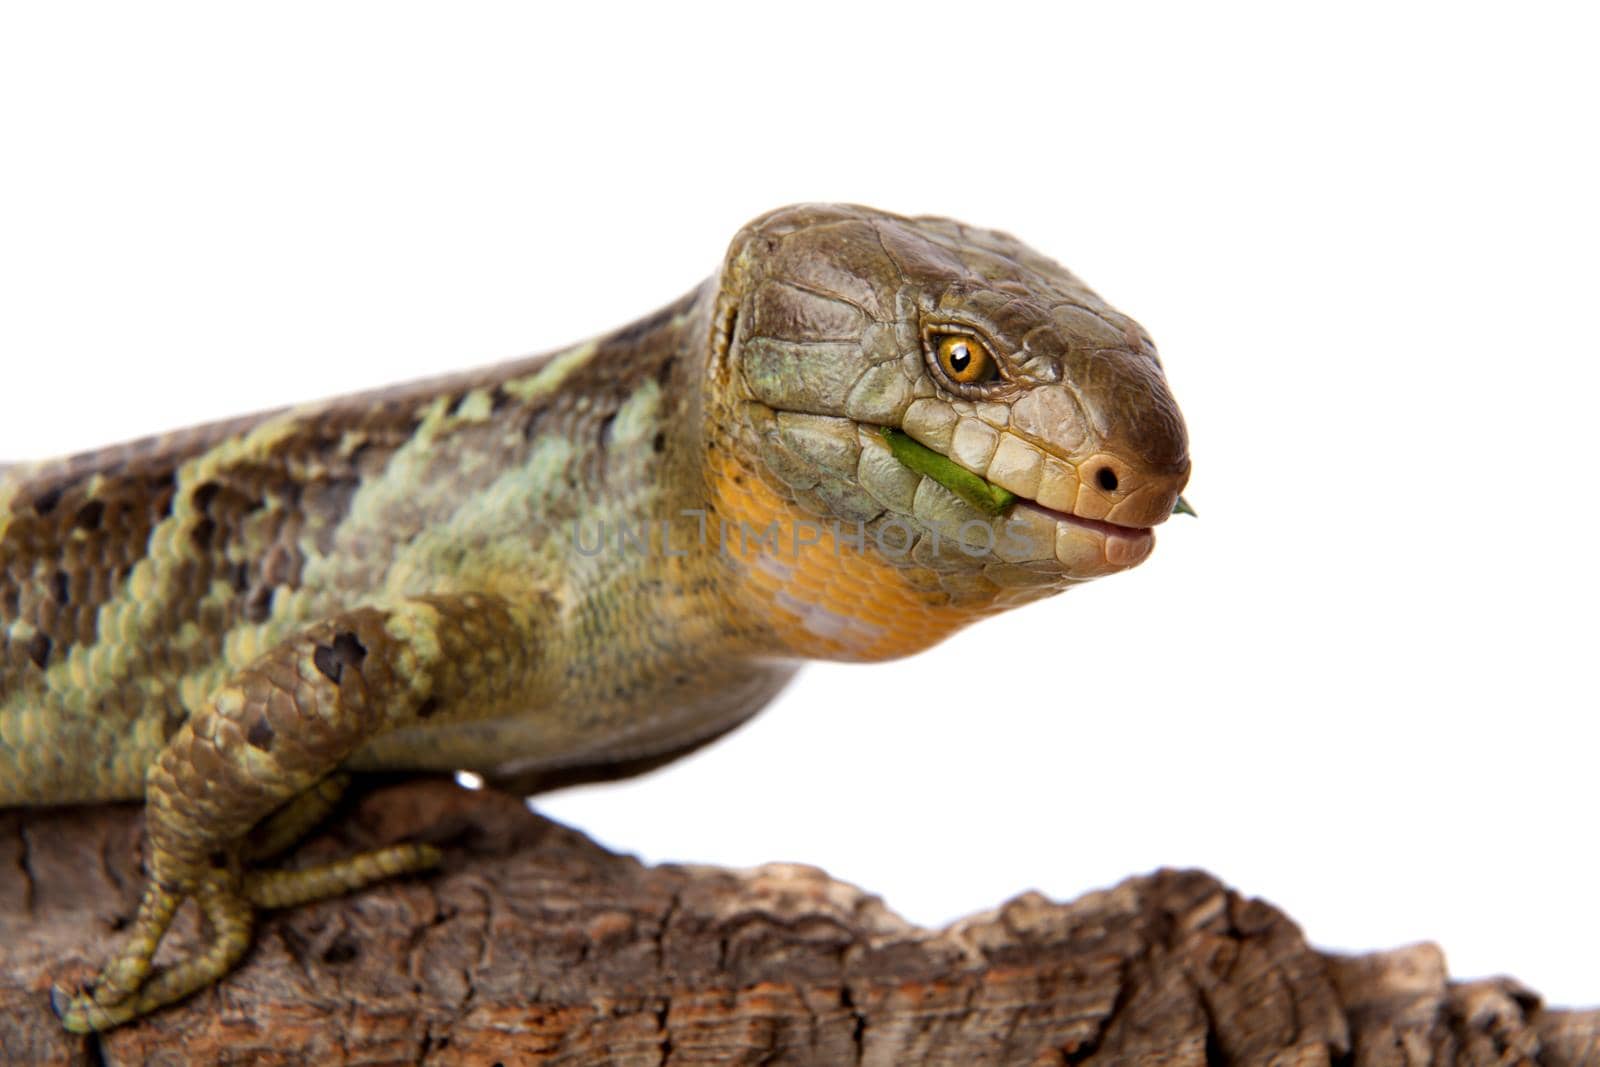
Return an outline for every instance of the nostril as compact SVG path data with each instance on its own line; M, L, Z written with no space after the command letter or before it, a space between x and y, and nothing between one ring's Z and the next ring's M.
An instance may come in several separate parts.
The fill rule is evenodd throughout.
M1096 483L1104 492L1113 492L1117 490L1119 483L1118 475L1108 466L1102 466L1095 474Z

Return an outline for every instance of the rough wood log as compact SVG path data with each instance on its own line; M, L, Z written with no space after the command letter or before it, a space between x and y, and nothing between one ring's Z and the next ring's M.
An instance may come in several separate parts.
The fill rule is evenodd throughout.
M435 780L383 786L360 797L296 858L306 862L412 836L447 846L446 870L264 919L246 964L217 987L157 1016L94 1039L65 1035L46 1006L49 982L92 974L132 912L138 886L141 819L135 806L0 814L0 1038L6 1063L163 1064L198 1063L724 1064L1503 1064L1600 1065L1600 1012L1553 1012L1514 980L1451 983L1438 950L1425 944L1353 959L1317 953L1273 906L1241 896L1200 871L1160 871L1063 905L1031 893L942 930L917 929L875 898L808 867L777 864L750 871L643 865L531 813L517 799ZM178 940L197 936L186 915Z

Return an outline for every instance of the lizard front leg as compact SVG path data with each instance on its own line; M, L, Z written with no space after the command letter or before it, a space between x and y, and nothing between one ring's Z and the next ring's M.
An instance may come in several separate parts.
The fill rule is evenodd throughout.
M437 851L424 845L399 845L310 870L247 872L243 864L255 854L247 835L258 823L280 811L264 828L267 848L281 847L287 830L302 829L326 797L307 799L362 743L396 727L485 716L538 703L549 679L541 632L552 619L552 598L463 594L415 598L390 606L361 608L308 627L236 674L172 737L146 777L148 879L134 924L122 950L83 992L54 991L51 1002L67 1029L83 1032L110 1028L199 990L230 970L248 947L255 906L287 906L349 891L379 879L437 864ZM208 944L173 966L153 972L152 959L180 904L193 898L210 927Z

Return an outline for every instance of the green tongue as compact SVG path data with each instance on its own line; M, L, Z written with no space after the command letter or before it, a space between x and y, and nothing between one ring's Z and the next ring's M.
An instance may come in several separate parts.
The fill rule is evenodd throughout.
M998 517L1016 499L1016 495L977 476L946 457L928 448L901 431L883 426L881 433L895 458L909 469L934 480L981 512Z

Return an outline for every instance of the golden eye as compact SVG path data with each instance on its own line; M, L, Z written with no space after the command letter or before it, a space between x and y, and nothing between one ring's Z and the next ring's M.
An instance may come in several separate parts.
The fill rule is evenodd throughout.
M986 382L997 376L999 367L984 345L973 336L962 334L949 334L939 339L936 352L940 367L952 381L962 384L976 384Z

